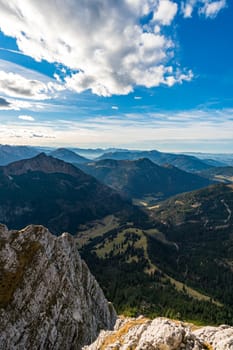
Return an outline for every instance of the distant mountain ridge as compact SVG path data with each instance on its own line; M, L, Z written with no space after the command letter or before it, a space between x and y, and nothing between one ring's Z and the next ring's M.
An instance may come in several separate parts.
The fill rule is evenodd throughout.
M64 161L67 162L80 164L85 163L89 161L90 160L68 149L64 148L59 148L49 153L49 155Z
M143 150L132 150L117 148L108 148L104 149L100 148L93 149L89 148L76 148L78 147L60 148L44 147L20 146L0 145L0 165L6 165L14 161L31 158L44 151L47 155L51 155L68 162L75 163L85 163L88 158L96 161L102 159L110 158L118 160L135 160L141 158L147 158L160 165L167 163L169 163L183 170L191 172L198 172L214 166L224 166L225 164L232 165L233 161L232 155L223 154L213 155L213 160L210 154L195 153L191 154L185 153L181 154L161 152L156 150L145 151Z
M8 225L11 229L16 228L16 229L29 224L42 224L46 226L54 233L61 231L68 231L74 234L77 230L78 226L93 220L102 218L108 215L114 215L127 218L132 217L139 217L146 214L140 213L139 209L132 206L130 202L123 200L120 195L108 187L98 182L96 179L70 164L42 153L35 157L27 160L22 160L0 168L0 222Z
M190 172L197 172L206 169L211 168L211 165L207 164L203 161L195 157L181 154L164 153L156 150L150 151L132 151L114 152L106 153L97 159L98 160L106 159L125 160L136 160L142 158L147 158L159 165L170 164L179 168L182 170Z
M146 158L142 158L135 160L123 160L105 159L95 162L87 163L81 167L84 171L95 177L100 181L127 196L133 198L141 198L145 196L156 196L164 198L178 193L190 191L210 185L210 181L195 174L188 173L173 166L160 166L154 163L150 160Z
M233 166L233 153L213 153L195 152L184 152L184 154L185 154L197 157L200 159L204 160L202 161L210 160L210 159L215 161L220 164L216 165L217 166Z
M36 149L36 148L28 146L18 146L4 145L0 145L0 165L5 165L18 160L24 159L31 158L35 156L41 152Z
M117 148L111 148L113 147L107 148L78 148L73 147L69 149L80 155L87 158L94 159L98 157L99 157L105 153L120 151L128 151L127 149Z

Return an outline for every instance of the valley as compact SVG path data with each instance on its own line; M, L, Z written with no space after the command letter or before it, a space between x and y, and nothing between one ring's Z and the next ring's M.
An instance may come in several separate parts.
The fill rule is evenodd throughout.
M116 228L107 232L103 229L93 236L90 231L79 233L77 237L82 241L81 247L81 253L93 272L97 277L106 294L114 303L118 311L131 315L136 315L140 312L150 316L165 315L186 320L199 321L211 323L231 322L233 301L231 291L231 287L233 279L232 260L232 227L232 221L231 212L233 208L233 194L231 186L215 185L209 188L177 196L146 210L151 219L150 227L139 226L129 223L125 226ZM84 235L86 240L81 240ZM106 271L103 276L102 270Z
M108 299L112 301L118 313L133 316L143 314L150 317L165 316L200 324L233 323L233 303L231 292L233 277L232 228L233 192L231 184L214 184L208 179L197 174L189 173L170 165L160 166L147 159L131 160L110 160L90 161L77 165L75 156L75 165L42 153L32 158L15 162L1 168L0 195L0 206L1 222L8 225L10 229L18 229L24 225L32 224L43 224L56 234L65 231L71 232L76 238L79 251L103 289ZM74 158L73 154L62 149L58 156Z

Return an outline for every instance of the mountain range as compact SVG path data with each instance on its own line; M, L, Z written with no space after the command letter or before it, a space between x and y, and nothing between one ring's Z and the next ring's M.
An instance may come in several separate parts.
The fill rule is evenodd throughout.
M197 172L211 167L212 166L201 160L196 157L182 154L176 154L160 152L156 150L150 151L125 151L111 152L103 154L98 160L104 159L125 160L136 160L142 158L146 158L150 160L159 165L170 164L179 168L185 171L192 172Z
M142 313L151 317L162 315L185 320L212 324L227 323L233 324L233 303L232 294L233 272L233 242L232 238L233 226L233 190L230 185L217 184L194 191L176 195L163 202L158 202L143 208L132 205L131 200L121 196L120 191L132 196L148 194L160 188L167 188L167 196L177 192L194 188L192 186L208 184L208 179L203 179L194 174L189 174L172 166L159 166L147 159L129 161L103 160L84 164L104 177L109 184L115 185L119 192L102 183L71 164L42 153L30 159L21 160L0 168L0 221L8 225L10 229L18 229L29 224L43 224L56 234L66 230L76 235L79 248L83 257L100 284L109 300L113 301L119 313L135 316Z
M216 162L215 166L225 166L223 165L233 166L233 153L212 153L194 152L186 152L183 154L194 156L205 161L205 162L209 160L214 161Z
M150 197L160 199L179 193L190 191L207 186L211 183L206 179L195 174L188 173L175 167L170 165L164 166L160 166L154 163L150 160L146 158L142 158L133 161L127 160L120 160L106 159L95 162L86 163L79 167L87 173L95 177L100 181L118 191L124 196L143 199L145 197Z
M28 146L16 146L4 145L0 145L0 165L5 165L18 160L24 159L31 158L35 156L39 153L41 152L36 149L36 148Z
M146 216L137 208L132 206L130 202L122 199L118 193L106 186L100 183L94 178L84 173L72 165L42 153L33 158L12 163L7 166L0 168L0 222L6 224L11 228L16 229L29 224L45 224L54 234L63 231L68 231L74 234L80 224L86 223L95 219L100 219L111 214L124 218Z
M216 166L232 165L232 157L229 155L213 155L213 160L209 154L209 158L197 153L197 156L189 154L180 154L160 152L156 150L148 151L136 150L120 149L114 148L104 149L96 148L98 149L60 148L56 149L54 148L22 146L18 146L0 145L0 165L5 165L17 160L30 158L42 152L53 156L68 162L75 163L84 163L89 159L96 161L102 159L129 160L136 160L142 158L147 158L159 165L170 164L188 172L198 172Z

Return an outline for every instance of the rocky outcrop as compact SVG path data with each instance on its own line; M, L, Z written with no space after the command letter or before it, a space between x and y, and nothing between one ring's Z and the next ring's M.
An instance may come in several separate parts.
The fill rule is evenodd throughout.
M233 348L233 327L230 327L226 325L222 325L218 327L204 327L195 331L194 334L200 339L210 344L211 344L212 348L216 350L232 350Z
M187 324L177 321L173 321L163 318L158 318L151 320L141 317L136 319L130 318L122 319L118 319L115 326L114 331L102 331L96 341L91 345L83 347L83 350L167 350L233 350L233 327L226 326L214 327L204 327L194 331L192 325Z
M94 341L101 329L111 329L115 323L116 317L115 311L105 298L98 284L78 254L75 238L66 233L58 237L53 236L44 226L29 226L19 231L8 231L7 226L0 225L0 350L46 349L79 350L84 345Z

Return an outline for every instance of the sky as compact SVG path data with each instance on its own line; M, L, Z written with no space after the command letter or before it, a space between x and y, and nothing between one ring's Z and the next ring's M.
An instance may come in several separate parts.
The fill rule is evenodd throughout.
M220 153L225 152L233 153L233 1L229 0L48 0L0 0L0 144L30 145L91 148L100 147L119 147L135 149L157 149L162 151L187 152L191 151Z

